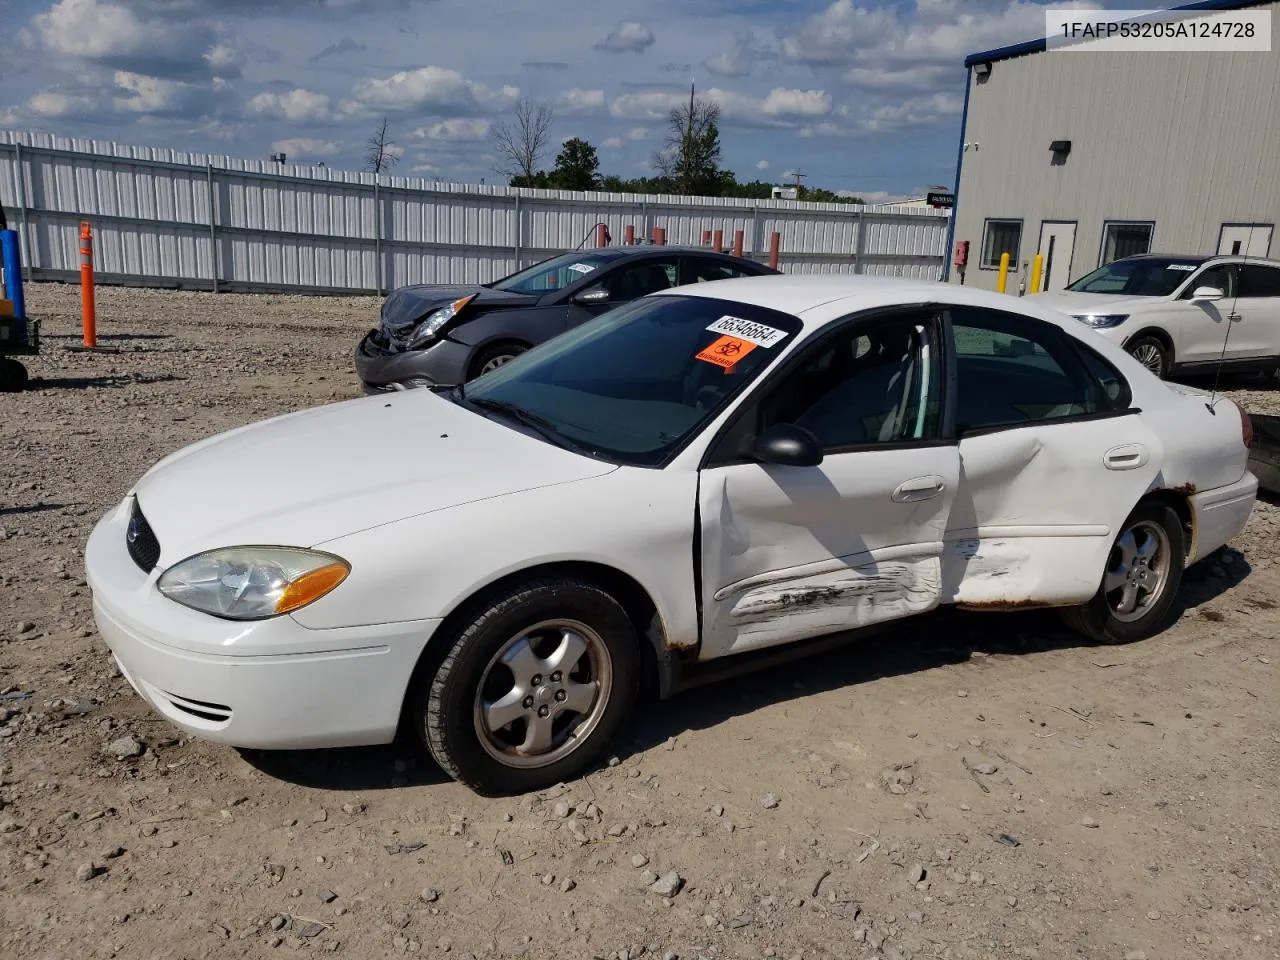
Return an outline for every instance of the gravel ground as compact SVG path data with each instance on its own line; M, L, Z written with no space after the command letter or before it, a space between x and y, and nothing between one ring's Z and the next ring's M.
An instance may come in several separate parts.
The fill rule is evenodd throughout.
M147 710L119 675L94 632L80 554L91 526L159 456L199 438L259 418L356 395L349 349L376 316L377 301L101 289L99 341L114 352L75 353L77 290L38 284L27 295L48 336L30 393L0 396L0 897L0 958L259 957L275 948L357 956L588 958L1106 958L1277 958L1280 720L1276 709L1280 510L1261 502L1240 541L1188 574L1177 624L1144 644L1115 648L1084 646L1046 614L942 615L842 652L644 706L611 764L549 793L503 801L482 799L447 780L409 744L365 750L245 755L185 738ZM1253 412L1280 412L1280 392L1241 379L1224 385Z

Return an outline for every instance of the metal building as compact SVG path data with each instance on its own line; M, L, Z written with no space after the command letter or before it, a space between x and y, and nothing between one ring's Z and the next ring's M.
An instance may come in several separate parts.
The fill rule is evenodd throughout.
M1280 46L1277 42L1280 3L1203 0L1174 10L1194 11L1271 10L1271 52L1152 52L1056 51L1043 38L966 57L967 79L948 270L949 280L994 290L1002 251L1010 252L1009 293L1023 288L1036 253L1044 258L1042 289L1057 290L1106 262L1142 252L1190 254L1237 253L1280 257Z

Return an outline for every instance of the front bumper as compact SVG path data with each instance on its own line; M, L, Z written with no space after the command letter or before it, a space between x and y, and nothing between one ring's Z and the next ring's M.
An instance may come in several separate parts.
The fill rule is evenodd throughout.
M453 386L464 381L472 348L447 339L442 339L423 349L394 352L386 351L373 342L375 331L370 330L358 343L354 356L355 368L365 394L372 394L421 385Z
M124 545L128 501L97 524L86 548L85 560L97 627L124 674L139 695L170 722L193 736L242 748L279 749L355 746L385 743L394 740L408 683L421 652L440 621L430 620L319 630L308 629L289 616L247 623L223 620L191 610L164 598L154 586L160 570L146 574L133 563Z

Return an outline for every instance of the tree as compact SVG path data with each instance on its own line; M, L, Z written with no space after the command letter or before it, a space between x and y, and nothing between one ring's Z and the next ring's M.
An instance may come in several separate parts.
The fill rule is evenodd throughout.
M366 168L375 174L380 174L396 164L401 157L401 152L397 145L389 138L389 120L384 117L377 131L367 141L368 151L366 155Z
M519 178L532 181L536 176L540 161L546 149L555 113L545 104L536 104L527 98L523 98L517 103L513 118L509 121L501 121L493 125L491 137L502 162L500 171L512 179Z
M599 162L596 147L581 138L574 137L564 142L550 177L553 184L557 189L587 191L597 189L600 183L599 170Z
M721 111L715 102L695 97L692 86L689 104L673 108L668 115L667 124L668 129L663 149L654 156L654 165L677 193L685 195L717 195L722 184L719 167L720 145L718 126Z

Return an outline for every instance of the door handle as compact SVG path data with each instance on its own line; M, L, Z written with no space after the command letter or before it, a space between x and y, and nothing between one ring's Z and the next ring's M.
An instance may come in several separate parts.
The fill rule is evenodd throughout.
M1149 462L1149 452L1145 446L1141 444L1134 443L1117 446L1110 449L1104 454L1103 461L1106 468L1112 470L1128 470L1141 468Z
M945 480L939 476L934 475L915 478L905 481L896 488L891 495L892 500L899 503L916 502L930 499L942 493L945 488Z

